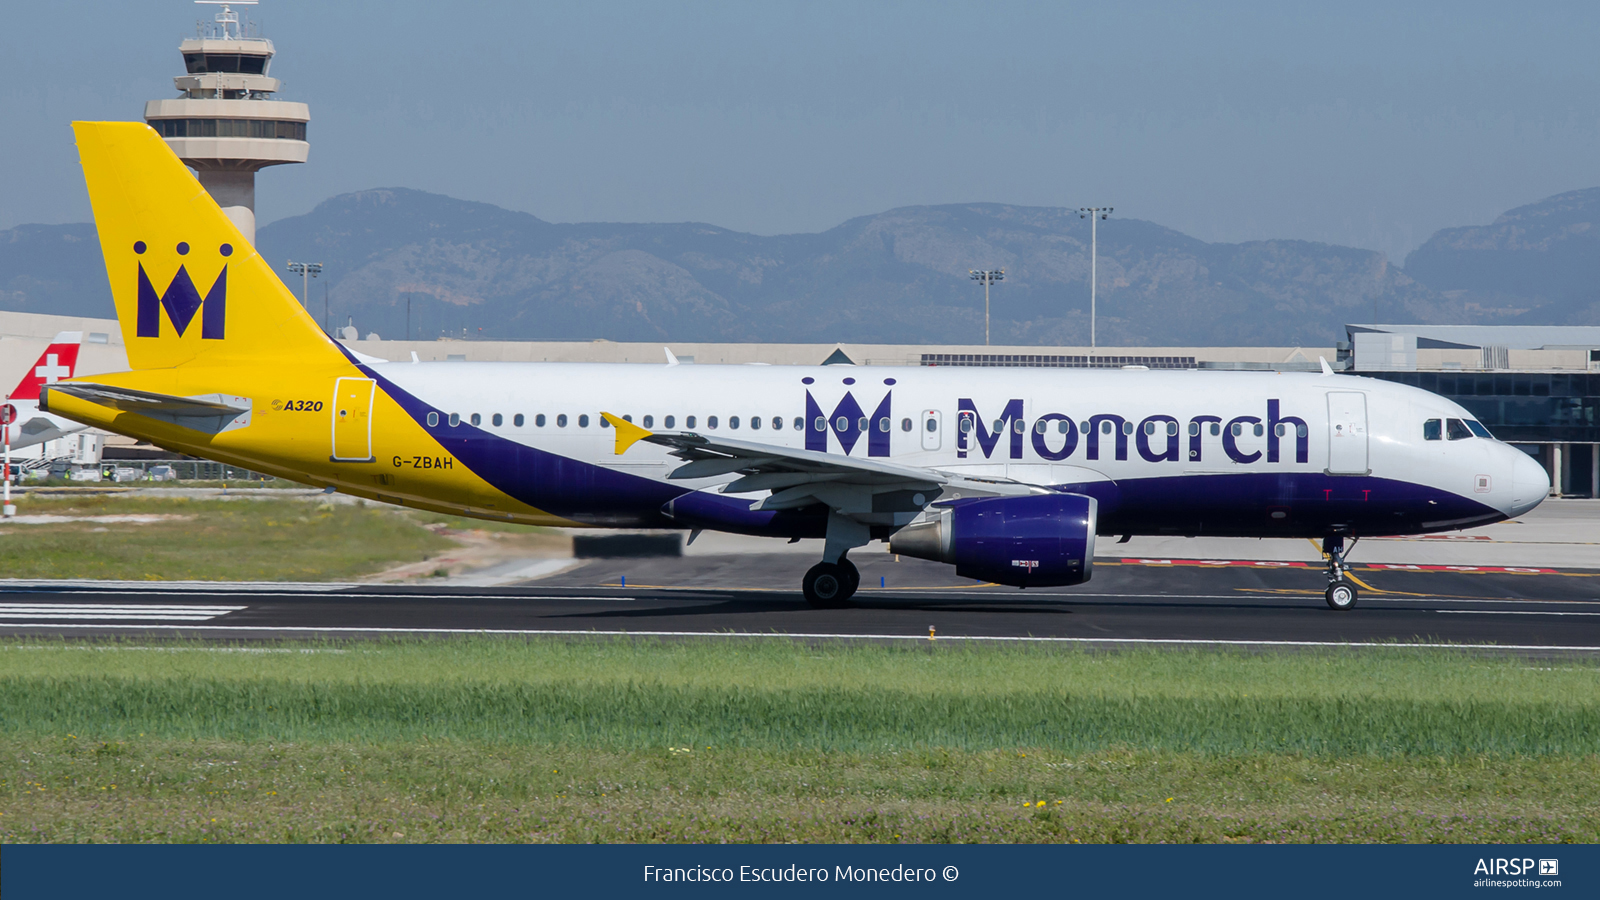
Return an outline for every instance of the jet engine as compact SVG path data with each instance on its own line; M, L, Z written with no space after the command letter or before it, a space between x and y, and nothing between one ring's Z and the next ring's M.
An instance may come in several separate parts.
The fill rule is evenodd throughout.
M890 552L956 565L959 576L1022 587L1075 585L1087 581L1092 573L1098 505L1093 497L1067 493L971 500L930 508L924 516L892 535Z

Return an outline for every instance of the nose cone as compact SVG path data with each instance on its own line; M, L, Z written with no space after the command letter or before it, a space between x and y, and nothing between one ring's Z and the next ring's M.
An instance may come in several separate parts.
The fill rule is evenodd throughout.
M1508 515L1514 517L1525 513L1539 505L1548 495L1551 484L1549 476L1543 466L1533 458L1518 450L1513 450L1512 484L1513 488L1510 505L1507 511Z

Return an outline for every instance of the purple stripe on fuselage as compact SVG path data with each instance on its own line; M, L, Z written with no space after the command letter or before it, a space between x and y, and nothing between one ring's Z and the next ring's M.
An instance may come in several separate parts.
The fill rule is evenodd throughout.
M448 413L429 404L382 376L379 372L351 357L351 362L375 382L448 453L493 487L518 501L551 514L587 524L623 527L680 528L706 527L733 532L780 537L820 537L825 517L816 513L750 511L750 500L691 490L636 475L621 472L531 447L463 422L455 426L448 425ZM439 426L427 426L427 414L438 413ZM670 516L662 509L673 500Z

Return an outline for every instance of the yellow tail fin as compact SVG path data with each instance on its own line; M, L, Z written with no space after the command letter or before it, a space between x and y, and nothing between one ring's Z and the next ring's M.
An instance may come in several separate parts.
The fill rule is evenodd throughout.
M159 135L145 124L124 122L76 122L73 126L129 362L133 369L168 368L185 364L224 365L235 359L285 358L309 362L340 359L342 355Z

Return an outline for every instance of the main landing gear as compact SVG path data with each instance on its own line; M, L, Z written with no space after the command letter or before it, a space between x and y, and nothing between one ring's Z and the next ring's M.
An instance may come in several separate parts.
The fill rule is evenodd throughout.
M847 559L842 556L837 564L819 563L808 570L803 579L802 588L805 599L812 607L829 609L846 607L859 586L860 576L858 569Z
M1325 592L1325 599L1329 607L1336 611L1347 611L1355 607L1358 597L1356 587L1353 581L1347 578L1348 566L1346 562L1346 555L1355 545L1358 539L1353 539L1349 548L1345 548L1343 535L1334 535L1326 538L1323 543L1323 551L1328 563L1327 572L1328 586Z

